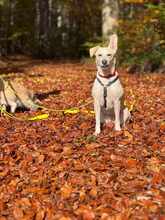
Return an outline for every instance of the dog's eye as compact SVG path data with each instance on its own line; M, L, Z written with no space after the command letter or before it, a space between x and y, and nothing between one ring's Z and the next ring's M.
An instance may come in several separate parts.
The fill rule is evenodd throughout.
M107 56L113 56L111 54L107 54Z
M103 56L101 55L103 54L98 54L99 57Z

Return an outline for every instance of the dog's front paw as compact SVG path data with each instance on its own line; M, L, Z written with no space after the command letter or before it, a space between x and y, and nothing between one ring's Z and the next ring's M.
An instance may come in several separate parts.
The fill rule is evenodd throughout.
M101 130L99 129L97 129L96 131L95 129L94 136L98 136L100 134Z
M112 120L110 119L105 119L105 121L106 125L112 123Z
M101 133L94 132L93 135L96 136L97 136Z
M115 127L115 131L121 131L121 129L120 125L116 125Z

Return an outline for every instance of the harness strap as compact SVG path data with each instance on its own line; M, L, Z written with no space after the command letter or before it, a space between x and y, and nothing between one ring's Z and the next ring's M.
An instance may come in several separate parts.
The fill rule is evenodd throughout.
M107 105L107 99L106 101L107 93L107 87L104 87L104 106L106 109Z
M106 109L107 105L107 98L106 100L107 96L107 88L116 82L118 79L118 77L119 79L118 74L114 80L109 82L105 85L103 84L101 80L97 77L96 78L99 83L100 83L103 88L103 92L104 102L104 106Z

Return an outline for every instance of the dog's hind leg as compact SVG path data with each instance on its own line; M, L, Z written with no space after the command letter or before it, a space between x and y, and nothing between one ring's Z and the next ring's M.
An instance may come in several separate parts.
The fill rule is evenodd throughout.
M114 102L114 106L115 120L115 129L116 131L120 131L121 129L121 123L120 120L121 122L120 118L121 120L120 115L121 104L120 100L115 100Z
M101 130L101 107L99 103L99 101L98 103L95 99L94 103L95 117L96 120L95 131L94 135L98 136L96 135L100 134Z
M127 109L129 108L124 108L123 113L123 127L125 127L126 122L128 122L131 118L131 114L129 110Z

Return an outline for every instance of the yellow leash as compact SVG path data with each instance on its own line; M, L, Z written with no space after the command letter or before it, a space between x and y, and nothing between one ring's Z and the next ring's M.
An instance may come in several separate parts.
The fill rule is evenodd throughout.
M34 103L34 105L38 108L49 111L58 113L61 112L65 114L75 114L79 113L81 108L83 108L91 103L92 103L92 98L91 100L84 104L77 107L66 109L54 109L50 108L40 105ZM32 117L25 118L21 118L17 117L12 114L7 112L1 105L0 108L1 115L3 114L8 117L19 121L28 121L43 120L48 118L49 116L49 114L43 114ZM21 98L19 96L15 90L9 80L8 83L11 88L18 99L22 102ZM4 89L4 85L3 78L0 78L0 90L3 91ZM92 113L93 115L93 111L92 111L85 110L81 112L88 113Z
M79 105L79 106L66 109L54 109L46 107L41 105L36 104L34 105L38 108L44 109L42 110L47 110L53 112L57 112L57 113L59 112L63 112L65 114L75 114L81 112L87 113L88 112L93 114L93 111L87 110L80 110L83 108L87 106L92 103L93 103L92 97L90 100L83 104Z
M12 119L16 119L15 120L24 122L25 121L30 121L43 120L48 118L49 116L49 114L43 114L32 117L25 117L23 118L17 117L12 114L8 112L1 106L0 105L0 110L1 114L2 116L2 114Z
M94 111L88 110L82 110L80 109L92 103L93 101L91 100L86 103L77 107L66 109L54 109L50 108L40 105L35 104L36 106L36 107L49 111L58 113L61 112L65 114L76 114L81 112L83 113L94 114ZM0 110L1 114L3 114L8 117L19 121L30 121L43 120L48 118L49 116L49 114L43 114L32 117L27 117L23 118L17 117L12 114L8 112L1 106L0 105Z
M87 106L92 103L93 103L93 99L91 97L87 102L79 106L70 108L68 109L54 109L46 107L41 105L35 104L37 108L42 108L40 109L46 110L50 112L54 112L58 113L60 112L66 114L73 114L84 113L93 115L94 113L94 111L85 109L83 111L83 108ZM0 110L1 114L3 114L8 117L19 121L35 121L48 119L49 115L50 114L42 114L32 117L27 117L23 118L17 117L12 114L7 112L2 106L0 106ZM134 107L136 103L135 96L132 90L130 90L131 95L133 98L134 99L132 103L130 104L128 104L125 100L124 104L128 109L131 113L134 109Z

